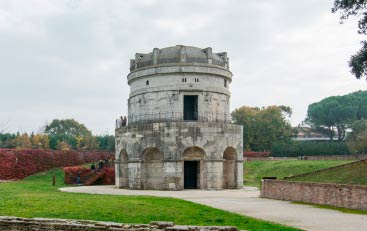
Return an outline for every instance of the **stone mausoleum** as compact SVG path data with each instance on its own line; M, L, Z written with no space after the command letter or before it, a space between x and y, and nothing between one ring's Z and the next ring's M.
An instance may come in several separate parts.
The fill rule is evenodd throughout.
M116 186L120 188L139 189L173 190L194 189L216 189L241 188L243 183L242 126L231 124L229 116L230 93L229 88L232 77L226 52L218 53L213 53L211 47L203 49L189 46L178 45L161 49L155 48L149 53L137 53L130 63L130 72L127 77L130 90L127 120L123 119L118 120L115 132L116 140Z

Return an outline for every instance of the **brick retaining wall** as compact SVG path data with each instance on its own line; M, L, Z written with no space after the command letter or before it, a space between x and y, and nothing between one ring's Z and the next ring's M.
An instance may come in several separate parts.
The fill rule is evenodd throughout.
M303 160L360 160L367 159L367 154L360 154L358 155L327 155L311 156L305 155L305 159ZM273 157L269 156L271 157L244 157L244 161L267 161L286 160L297 160L300 158L298 157Z
M357 185L332 184L324 183L317 183L301 182L277 180L263 179L261 187L261 197L266 198L283 200L304 202L309 203L339 207L362 210L367 210L367 186Z
M97 231L112 230L116 231L120 230L129 231L151 231L155 230L166 231L199 231L203 230L208 231L238 231L237 227L227 226L186 226L176 225L172 222L152 222L148 225L149 224L126 224L110 222L102 222L82 220L49 219L41 218L28 218L8 217L0 216L0 230L15 231L27 231L31 230L35 231L48 230L62 230L85 231Z
M309 160L360 160L367 159L367 154L360 154L354 155L350 154L352 155L331 155L313 156L307 156L306 154L306 159Z

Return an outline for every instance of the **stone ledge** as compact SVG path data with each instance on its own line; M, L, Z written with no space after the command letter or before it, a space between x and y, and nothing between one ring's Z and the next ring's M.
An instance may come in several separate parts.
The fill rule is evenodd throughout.
M75 231L104 230L113 230L117 231L121 230L128 231L194 231L202 231L206 230L217 231L238 231L237 227L229 226L190 226L176 225L172 222L154 221L149 224L127 224L111 222L103 222L87 220L54 219L42 218L23 218L7 216L0 216L0 230L19 231L32 230L36 231L47 230L71 230Z

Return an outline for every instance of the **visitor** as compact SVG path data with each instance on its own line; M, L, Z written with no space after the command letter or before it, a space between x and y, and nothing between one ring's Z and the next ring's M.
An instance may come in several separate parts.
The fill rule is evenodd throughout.
M103 169L104 165L104 163L101 159L98 164L99 168L99 170Z
M124 123L124 119L121 115L120 117L120 121L121 125L120 127L125 126Z
M121 116L122 120L122 126L126 126L127 124L127 117L125 116L122 118Z
M80 178L81 174L81 171L78 171L76 179L76 184L79 185L81 184L81 176Z
M105 158L104 163L106 167L109 167L109 162L108 158Z
M92 169L90 170L95 172L96 171L96 167L94 163L92 163L90 168Z

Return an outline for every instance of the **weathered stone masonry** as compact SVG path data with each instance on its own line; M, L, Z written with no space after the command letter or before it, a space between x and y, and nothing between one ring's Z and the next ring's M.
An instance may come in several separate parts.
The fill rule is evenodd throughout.
M103 222L84 220L49 219L43 218L29 218L7 217L0 216L0 230L13 231L62 231L72 230L75 231L105 231L109 230L120 231L181 231L201 231L205 230L220 231L238 231L237 227L227 226L188 226L176 225L172 222L152 222L149 224L126 224L110 222Z
M230 97L229 86L232 76L228 66L228 58L226 53L213 53L211 48L202 49L194 47L182 46L177 46L160 49L155 48L150 54L136 54L135 59L131 61L131 72L128 76L128 82L131 88L130 96L128 102L128 124L120 127L121 121L117 122L116 137L116 185L120 188L143 189L178 190L189 188L211 189L238 188L242 187L243 178L242 173L243 164L242 149L242 126L231 124L229 120L229 101Z

